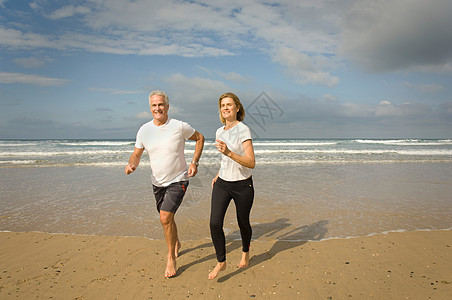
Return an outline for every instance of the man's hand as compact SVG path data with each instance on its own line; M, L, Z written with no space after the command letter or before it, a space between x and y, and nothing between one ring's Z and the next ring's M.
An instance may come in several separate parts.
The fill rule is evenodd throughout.
M194 177L198 172L197 165L195 163L191 163L189 166L188 171L188 177Z
M136 166L131 164L128 164L125 168L125 173L128 175L136 170Z

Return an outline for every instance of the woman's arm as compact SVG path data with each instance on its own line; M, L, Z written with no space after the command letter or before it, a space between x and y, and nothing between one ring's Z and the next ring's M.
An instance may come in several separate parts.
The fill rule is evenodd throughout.
M255 156L253 147L252 142L252 140L248 139L249 140L245 140L242 144L244 149L244 156L242 156L236 153L229 150L227 146L224 142L220 140L216 140L215 146L217 147L218 151L227 156L241 165L252 169L255 167Z

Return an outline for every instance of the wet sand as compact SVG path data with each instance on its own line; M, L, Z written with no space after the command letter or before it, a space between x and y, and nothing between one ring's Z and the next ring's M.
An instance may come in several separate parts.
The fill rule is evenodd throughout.
M251 263L248 268L239 269L235 266L240 257L240 244L236 241L228 241L228 267L215 280L208 280L207 275L216 262L212 245L209 239L184 241L179 259L177 276L168 280L164 278L166 247L164 241L147 239L142 237L119 237L111 236L0 232L0 299L294 299L449 299L452 294L452 263L451 258L452 230L436 231L396 232L357 238L316 241L283 241L278 239L252 242Z
M429 163L403 164L360 164L296 165L290 166L268 165L256 166L253 177L256 192L251 217L254 240L272 240L276 239L295 240L315 240L340 237L354 237L397 230L452 229L452 180L452 164ZM133 174L126 176L122 167L24 167L20 168L0 168L0 231L26 232L30 231L95 235L147 237L153 239L164 239L150 182L150 171L148 167L141 167ZM211 188L210 184L216 170L213 166L201 166L197 176L192 178L183 202L176 216L182 240L198 240L210 237L209 224ZM234 238L238 238L234 204L231 203L225 221L225 232Z

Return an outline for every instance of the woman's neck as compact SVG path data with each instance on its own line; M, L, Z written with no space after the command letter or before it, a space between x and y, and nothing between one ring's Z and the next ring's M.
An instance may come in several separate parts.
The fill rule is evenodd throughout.
M240 122L236 119L230 121L226 120L225 126L225 130L231 129L233 127L239 123Z

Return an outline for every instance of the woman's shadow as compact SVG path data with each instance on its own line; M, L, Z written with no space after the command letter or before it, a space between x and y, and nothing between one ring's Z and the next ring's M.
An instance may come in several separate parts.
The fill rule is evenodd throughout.
M253 225L253 241L263 237L268 238L272 238L275 242L269 250L251 257L250 262L250 266L256 265L268 260L278 253L300 246L310 241L321 240L327 233L327 220L322 220L310 225L303 226L284 232L285 229L290 227L289 219L285 218L281 218L273 222ZM240 231L235 231L226 237L227 240L233 240L227 246L228 252L241 248ZM177 275L179 275L193 265L217 258L213 252L212 254L180 267ZM219 278L217 282L223 282L247 269L241 268L233 272ZM192 248L186 249L180 253L181 255L200 248L211 247L213 248L212 243L206 243Z

